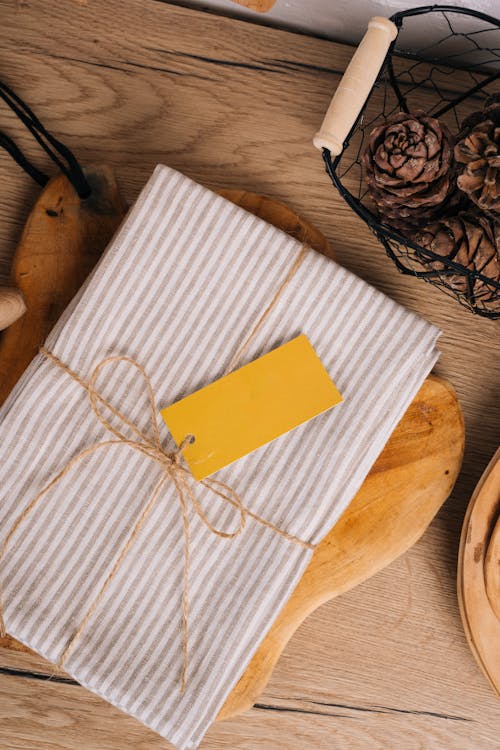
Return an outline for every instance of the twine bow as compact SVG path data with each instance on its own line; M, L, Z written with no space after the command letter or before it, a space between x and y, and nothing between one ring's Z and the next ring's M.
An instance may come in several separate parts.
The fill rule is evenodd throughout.
M236 510L239 517L238 527L233 531L224 531L213 525L204 512L189 481L193 476L181 462L182 451L186 445L192 441L192 436L187 436L175 451L166 451L162 445L159 432L156 403L150 380L144 368L135 360L126 356L112 356L99 362L87 383L49 350L42 348L41 353L83 387L88 393L91 408L95 416L115 438L104 440L85 448L70 460L29 503L15 520L4 541L0 554L0 563L3 561L13 536L41 500L56 484L85 458L100 450L116 445L127 446L153 460L162 467L162 475L123 544L116 560L100 589L90 604L80 624L57 662L57 666L63 667L70 655L103 597L106 590L118 571L126 555L153 508L165 484L169 481L173 482L182 512L184 539L184 574L182 604L183 618L183 659L180 685L182 693L185 689L188 660L189 581L190 559L190 529L188 509L188 500L191 502L198 517L214 535L229 540L242 534L248 517L270 529L284 538L307 549L314 549L313 545L286 532L248 509L233 489L223 482L210 478L202 480L201 484ZM118 362L125 362L136 368L142 376L146 384L151 415L152 437L145 433L116 408L96 390L96 381L103 367ZM101 407L108 410L134 433L135 439L131 438L110 422ZM0 597L0 636L6 635Z
M183 621L182 647L183 655L180 685L181 692L185 691L188 662L189 581L190 561L190 529L188 509L188 500L192 504L198 517L213 534L221 538L230 539L237 537L243 532L248 517L293 543L313 551L314 545L286 532L248 509L233 489L223 482L210 478L202 480L201 484L237 511L239 518L238 528L232 532L223 531L212 524L200 506L189 480L194 481L190 472L182 463L182 451L194 436L186 436L175 451L165 451L161 442L158 425L156 403L150 379L141 364L128 356L111 356L99 362L93 371L88 383L50 351L43 347L39 350L46 358L77 382L88 394L91 408L95 416L114 437L94 444L84 449L69 461L30 502L19 515L7 533L0 552L0 565L6 554L13 536L41 500L61 479L84 459L99 450L117 445L127 446L153 460L162 467L162 476L142 510L123 545L111 570L89 606L80 624L56 664L62 669L103 597L106 590L118 571L127 553L152 510L166 482L173 481L182 513L184 540L184 567L182 603ZM137 369L145 381L151 413L152 436L145 433L101 395L96 388L96 381L103 367L116 362L126 362ZM272 299L252 327L227 368L225 375L234 369L299 268L308 252L308 245L304 243ZM100 408L105 407L134 433L135 439L130 438L110 422ZM6 635L1 594L0 589L0 637Z

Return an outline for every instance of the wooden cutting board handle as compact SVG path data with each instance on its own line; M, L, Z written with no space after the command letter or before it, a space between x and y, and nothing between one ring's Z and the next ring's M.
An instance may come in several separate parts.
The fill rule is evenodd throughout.
M231 693L219 714L219 720L250 708L266 685L273 669L289 639L308 614L325 601L355 586L391 562L417 541L451 491L461 464L464 441L463 419L454 391L446 381L431 376L425 382L350 506L335 527L318 547L299 585L262 642L244 674ZM17 281L26 296L31 313L19 330L21 345L16 348L12 339L17 323L7 331L8 341L0 350L0 373L9 378L1 393L2 400L28 363L50 327L80 283L106 243L102 234L93 237L87 221L72 226L67 243L63 242L65 227L63 223L67 200L82 220L82 208L74 205L74 199L57 177L44 191L27 226L16 257ZM332 253L325 236L281 202L244 191L224 190L220 194L331 257ZM42 271L37 260L42 245L51 265ZM25 647L6 637L0 645L21 650ZM48 225L45 215L48 208L58 213ZM116 225L117 214L112 215L109 228ZM58 271L58 262L63 263L64 273Z
M25 314L2 333L0 339L0 405L4 401L60 315L94 267L106 246L125 215L126 206L120 195L114 175L110 168L101 166L86 169L85 173L92 190L90 198L81 200L65 176L60 175L50 180L39 196L26 222L13 260L12 283L23 294L27 309Z

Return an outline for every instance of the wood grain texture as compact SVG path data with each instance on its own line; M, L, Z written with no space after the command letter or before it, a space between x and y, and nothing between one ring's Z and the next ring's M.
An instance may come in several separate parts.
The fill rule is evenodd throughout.
M490 605L498 620L500 621L500 512L493 527L487 547L485 562L485 582L486 592Z
M246 671L229 696L217 718L224 719L251 707L258 701L285 646L304 619L320 605L352 588L376 573L413 545L424 532L453 487L461 465L464 439L462 415L454 391L446 381L430 376L425 382L388 442L350 506L318 547L298 586L259 648Z
M152 0L130 0L125 6L117 1L60 4L52 0L0 0L0 61L3 78L28 100L49 128L72 147L84 163L108 163L115 169L126 200L132 203L157 162L162 161L212 187L233 186L273 196L291 205L327 236L339 262L443 329L437 373L452 381L464 411L467 438L463 469L453 494L422 539L405 556L362 585L317 609L304 623L288 645L257 708L212 728L203 744L204 750L235 749L349 748L489 750L499 743L500 705L469 652L455 599L456 554L463 514L480 475L498 445L498 384L500 377L497 325L469 314L432 287L398 273L365 225L355 217L329 184L319 155L310 143L352 52L347 46L187 10ZM88 748L165 747L151 734L115 710L108 722L103 703L71 685L50 682L46 693L39 680L18 676L41 668L37 657L5 649L0 651L0 747L33 750ZM6 279L13 250L38 190L16 167L0 157L0 266ZM50 172L50 166L10 116L2 112L0 126L16 139L39 166ZM450 80L450 87L460 87L459 75Z
M68 180L62 175L52 178L38 198L26 222L13 262L12 279L14 286L22 292L27 306L27 312L3 334L0 340L0 404L4 400L65 308L87 277L125 215L125 205L120 195L112 170L107 167L94 167L86 169L86 177L92 189L91 197L81 201Z
M16 320L23 315L26 309L25 301L21 292L14 287L0 286L0 331L11 325Z
M464 521L460 543L458 565L458 597L464 629L471 649L478 663L500 698L500 620L498 613L500 606L500 589L497 585L498 568L500 561L498 534L500 515L500 449L498 449L481 478L471 499Z

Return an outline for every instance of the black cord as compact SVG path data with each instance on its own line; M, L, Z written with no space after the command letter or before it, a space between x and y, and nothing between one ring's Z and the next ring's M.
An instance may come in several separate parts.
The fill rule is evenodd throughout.
M48 183L49 177L39 170L27 159L13 140L4 133L0 133L0 147L4 149L23 170L37 182L41 186L43 187Z
M89 197L91 190L89 184L78 161L70 149L49 133L34 113L18 95L4 83L0 81L0 98L4 101L27 128L42 148L72 184L79 197L83 199ZM4 148L16 162L22 168L39 184L43 187L50 179L30 162L11 138L4 133L0 133L0 147Z
M327 174L335 187L349 206L367 225L382 244L399 271L425 280L436 285L459 301L462 305L478 315L493 319L500 318L500 308L487 305L500 299L500 283L479 271L471 269L459 263L454 256L443 257L404 236L381 221L363 201L361 186L357 193L343 183L344 177L355 163L362 170L360 157L366 143L364 127L373 126L377 118L363 126L363 118L370 97L375 88L382 82L395 95L399 109L409 113L409 108L393 66L393 56L396 51L397 37L391 44L376 81L343 144L343 151L333 158L329 150L324 147L322 154ZM500 29L500 20L479 12L457 7L436 5L416 8L394 14L391 19L400 31L406 18L431 13L455 13L480 19L491 25L494 30ZM441 94L439 88L435 90L444 104L431 115L436 119L451 110L455 111L456 106L493 83L500 78L500 72L496 70L479 81L473 76L474 85L462 94L451 99ZM464 279L468 287L465 291L455 286L456 277ZM350 140L354 140L354 155L348 149ZM466 36L450 26L452 35ZM412 56L419 65L423 60L414 52ZM415 88L423 83L411 80ZM475 292L477 281L480 289L490 290ZM444 66L446 57L438 61ZM385 96L382 115L385 115ZM386 70L388 81L383 77Z

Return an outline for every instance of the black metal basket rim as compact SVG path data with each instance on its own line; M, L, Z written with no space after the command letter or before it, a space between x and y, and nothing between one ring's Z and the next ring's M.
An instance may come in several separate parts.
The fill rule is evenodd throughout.
M441 287L446 294L453 294L454 298L463 306L470 310L471 301L474 306L477 302L476 298L471 292L470 280L467 277L467 282L468 288L467 292L446 287ZM393 251L386 237L381 236L380 239L384 246L388 255L393 261L399 271L404 274L409 274L408 270ZM497 312L479 307L475 307L471 310L476 314L483 317L494 320L500 318L500 311ZM411 273L429 283L433 283L433 279L430 274L423 273L419 274Z
M464 276L470 285L470 279L480 280L491 286L493 295L500 290L500 283L477 271L473 271L450 259L444 258L424 248L387 225L380 222L377 216L360 202L342 183L336 172L345 150L363 115L373 90L379 82L383 71L387 64L390 79L402 110L406 111L406 104L402 105L404 98L398 95L399 90L392 67L392 56L397 40L397 36L391 44L379 74L344 142L342 152L332 160L330 149L323 148L322 153L327 173L344 200L369 227L384 245L401 272L428 280L444 275L451 275L455 272ZM390 19L400 31L405 18L433 12L451 12L475 17L500 28L500 20L480 11L451 5L434 4L405 10L393 14ZM410 270L400 263L389 245L390 240L412 249L419 257L447 264L450 268L449 274L444 271L418 271ZM467 91L460 99L464 99L500 77L500 71L487 77L472 90ZM477 308L473 310L480 315L496 318L500 315ZM443 110L446 111L458 102L454 100ZM474 295L469 288L469 297L474 305ZM445 113L440 110L439 116Z
M450 268L450 275L454 273L464 274L487 283L500 292L500 283L482 274L478 271L473 271L451 259L445 258L421 246L385 224L380 223L376 216L356 199L343 185L334 170L338 156L332 164L330 151L324 147L323 152L327 173L341 195L348 204L378 236L383 236L411 248L422 257L431 261L440 262L445 261ZM428 277L431 273L434 277L437 272L425 272L411 271L412 274L418 277Z
M429 6L422 6L393 14L389 19L398 27L398 36L405 18L437 12L450 12L475 17L500 28L500 19L476 10L449 5L435 5ZM393 89L397 97L399 105L403 111L408 112L405 98L402 94L393 68L392 56L398 37L397 35L390 46L384 62L374 84L375 87L386 64ZM495 80L500 76L500 72L493 73L461 96L454 99L433 114L434 118L439 118L452 108L472 94L477 92ZM346 140L344 147L348 144L350 136L359 121L364 109L364 106ZM438 63L437 59L429 59L429 62ZM415 57L406 50L406 56ZM398 50L399 56L405 56L402 51Z
M417 16L433 12L454 12L458 14L472 16L484 21L489 22L500 27L500 19L497 18L483 12L461 6L433 4L433 5L422 6L397 12L388 18L400 29L402 21L405 17Z

